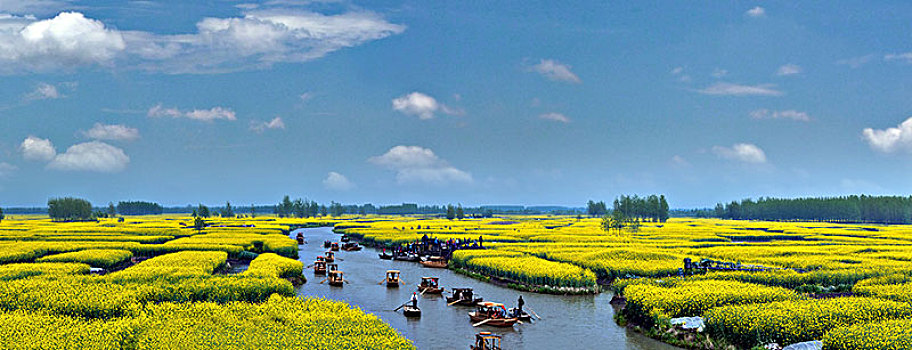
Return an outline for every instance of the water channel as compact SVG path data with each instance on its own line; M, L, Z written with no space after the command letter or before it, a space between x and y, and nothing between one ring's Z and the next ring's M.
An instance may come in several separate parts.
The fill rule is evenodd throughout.
M478 331L488 331L502 335L504 349L596 349L663 350L679 349L617 326L613 319L614 312L610 304L611 294L564 296L521 292L472 279L449 270L424 268L419 263L383 260L379 259L377 250L370 248L355 252L338 252L336 262L350 283L340 287L331 287L325 283L319 284L324 276L314 276L311 270L304 270L309 282L297 288L298 295L324 298L344 301L382 319L415 344L420 349L468 349ZM409 319L393 309L407 301L422 276L437 276L442 287L471 287L486 300L504 303L508 308L515 306L518 296L522 294L527 308L531 308L544 319L508 328L473 327L467 315L472 308L446 305L444 297L427 295L419 297L419 306L423 312L420 319ZM308 243L299 246L300 259L307 266L313 263L314 258L327 250L323 248L324 240L338 241L340 237L329 228L302 229ZM388 269L401 270L403 285L397 289L378 284Z

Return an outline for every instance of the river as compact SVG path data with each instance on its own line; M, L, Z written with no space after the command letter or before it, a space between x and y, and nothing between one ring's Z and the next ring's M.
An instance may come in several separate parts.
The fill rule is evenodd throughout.
M665 344L618 326L613 319L614 311L610 304L611 294L564 296L522 292L479 281L445 269L426 269L418 263L380 260L375 249L366 248L357 252L338 252L336 262L350 283L342 287L331 287L325 283L319 284L324 276L314 276L311 270L304 270L308 282L296 289L299 296L319 297L343 301L381 318L421 349L467 349L478 331L488 331L503 335L503 349L617 349L640 350L671 350L679 348ZM440 277L440 284L448 290L452 287L471 287L486 300L504 303L508 308L515 306L518 296L522 295L527 309L533 309L543 319L509 328L473 327L467 315L471 307L447 306L444 297L427 295L419 297L419 306L422 311L421 319L410 319L392 310L408 300L423 275ZM316 256L326 251L323 247L324 240L338 241L340 237L329 228L312 228L293 231L292 236L303 230L307 243L299 246L300 259L307 266L312 264ZM388 269L401 270L403 285L399 288L389 288L379 283Z

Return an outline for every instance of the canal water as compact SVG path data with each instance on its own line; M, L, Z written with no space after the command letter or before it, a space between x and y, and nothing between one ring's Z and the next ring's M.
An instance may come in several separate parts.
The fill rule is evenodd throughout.
M325 283L319 284L324 276L314 276L311 270L304 270L309 281L297 289L298 296L320 297L343 301L378 316L415 344L418 349L468 349L478 331L488 331L502 335L504 349L598 349L665 350L679 349L617 326L613 318L614 312L610 304L611 294L564 296L520 292L475 280L445 269L424 268L419 263L383 260L379 259L377 250L369 248L356 252L336 252L336 262L350 283L340 287L332 287ZM473 308L458 306L448 306L443 296L419 296L419 306L423 312L421 318L410 319L392 310L409 300L422 276L440 277L440 285L448 289L452 287L472 287L484 300L504 303L507 308L514 307L519 295L523 296L525 308L534 310L542 319L509 328L473 327L467 314ZM329 228L312 228L293 231L292 236L303 230L307 243L299 246L300 259L307 266L312 264L315 257L326 251L323 247L324 240L338 241L340 237ZM388 269L401 270L403 283L400 288L389 288L379 284Z

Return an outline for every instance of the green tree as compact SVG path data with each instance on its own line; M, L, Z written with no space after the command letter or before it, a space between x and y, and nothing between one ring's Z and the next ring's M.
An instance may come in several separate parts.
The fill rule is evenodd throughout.
M114 217L117 215L116 207L114 206L113 202L109 202L107 210L107 214L108 216L113 218Z
M253 204L251 204L250 209L250 214L251 218L255 218L256 216L256 212L255 205Z
M452 220L455 219L456 215L455 208L451 205L447 205L446 217L448 220Z
M463 208L460 203L457 207L456 211L456 215L457 219L461 220L465 218L465 213Z
M201 217L197 216L196 216L194 220L194 224L193 227L199 232L201 232L205 226L205 222Z
M279 217L287 217L293 215L294 205L289 196L285 195L280 203L277 207L277 213Z
M93 218L92 206L90 202L84 199L68 197L64 197L62 198L53 198L48 200L48 214L53 220L62 221L85 220L89 220Z
M198 213L198 217L207 218L209 218L211 215L210 211L208 207L200 203L197 211Z
M229 201L226 201L226 205L225 208L221 209L220 212L220 216L224 218L228 218L236 216L233 210Z
M0 208L0 221L1 223L4 218L5 220L5 216L4 216L2 208Z

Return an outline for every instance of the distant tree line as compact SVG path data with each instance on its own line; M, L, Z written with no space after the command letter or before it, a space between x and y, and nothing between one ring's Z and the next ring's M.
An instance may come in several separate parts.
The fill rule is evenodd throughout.
M912 223L912 197L892 196L878 196L855 195L839 197L799 198L790 199L762 197L756 200L744 199L739 202L733 201L727 204L718 203L712 213L714 217L726 219L765 220L784 220L844 222L897 224L905 224Z
M141 201L120 201L116 206L116 213L122 215L159 215L163 213L163 208L160 204L151 202Z

